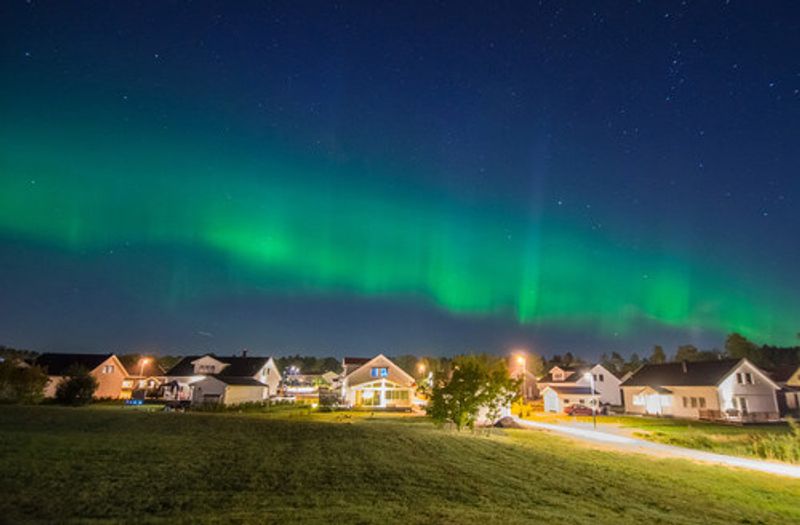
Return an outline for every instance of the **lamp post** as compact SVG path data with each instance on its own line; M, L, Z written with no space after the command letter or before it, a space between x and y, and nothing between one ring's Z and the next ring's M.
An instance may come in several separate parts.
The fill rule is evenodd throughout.
M150 362L150 359L148 358L141 358L140 361L140 377L143 377L143 370L144 366Z
M593 428L596 430L596 419L597 399L594 397L595 393L595 388L594 377L591 372L586 372L585 377L589 379L590 383L590 390L591 390L590 394L592 402Z
M519 355L517 358L517 362L520 366L523 380L522 385L523 402L525 401L527 393L526 382L527 381L526 374L526 361L524 355Z

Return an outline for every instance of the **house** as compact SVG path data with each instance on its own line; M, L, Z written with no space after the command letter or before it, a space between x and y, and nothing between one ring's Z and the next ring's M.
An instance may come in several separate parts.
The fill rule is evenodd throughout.
M44 353L36 358L35 364L44 369L48 375L49 380L44 390L44 396L50 398L55 397L57 387L73 367L83 367L98 381L98 387L94 394L94 398L106 398L119 399L125 397L123 382L129 374L115 354L63 353Z
M236 376L230 377L222 375L209 375L192 384L192 404L203 404L210 403L228 405L236 405L251 402L261 402L268 399L268 385L252 377L242 377Z
M123 397L127 398L139 396L140 400L146 397L158 397L160 392L161 387L165 380L165 373L153 357L142 358L134 364L127 367L131 373L123 382Z
M779 415L776 393L780 388L769 376L746 359L727 359L714 361L647 364L640 368L622 384L626 413L677 417L691 419L708 419L744 422L777 420Z
M789 366L779 368L770 372L770 376L781 388L778 394L778 404L781 415L789 415L800 416L800 366Z
M319 404L321 400L329 399L336 396L333 392L333 386L339 375L331 371L323 374L289 374L284 377L284 395L297 403L314 405Z
M568 407L575 404L579 404L587 406L592 406L599 401L600 396L596 389L593 394L590 386L564 385L554 385L548 384L542 391L542 395L544 403L544 410L547 412L561 413Z
M341 397L345 405L352 407L364 407L385 409L390 408L410 409L415 405L415 399L416 383L414 378L386 357L381 354L371 359L345 357L343 361L343 376L341 382Z
M277 394L281 376L272 357L248 357L245 352L241 357L223 357L210 354L185 356L166 373L164 388L164 397L168 400L189 400L194 403L208 401L217 401L228 404L247 402L263 401ZM223 383L227 387L233 387L228 395L224 395ZM200 386L202 394L195 395L193 391L195 386ZM199 383L209 378L218 380ZM252 381L262 384L262 389Z
M616 375L600 364L590 366L567 367L555 366L551 368L547 375L538 380L538 386L544 398L546 389L550 387L549 397L550 401L549 406L545 398L545 410L560 412L569 405L590 403L596 397L601 405L611 405L618 406L622 404L622 399L620 387L621 381ZM590 391L594 382L595 394Z

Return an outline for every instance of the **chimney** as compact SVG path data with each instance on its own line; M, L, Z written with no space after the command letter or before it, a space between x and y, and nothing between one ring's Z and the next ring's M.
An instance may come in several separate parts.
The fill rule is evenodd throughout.
M243 350L242 351L242 357L245 358L247 357L247 352L249 352L245 349Z
M688 372L688 362L685 360L683 360L682 363L682 369L684 374Z

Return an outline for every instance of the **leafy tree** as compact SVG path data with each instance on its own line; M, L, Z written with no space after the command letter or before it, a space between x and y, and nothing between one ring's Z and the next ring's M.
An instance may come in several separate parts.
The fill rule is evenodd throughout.
M617 352L612 352L611 356L605 353L601 357L600 363L607 369L617 375L620 375L624 373L625 365L625 359Z
M0 363L0 401L16 403L35 403L41 400L48 378L45 372L39 366L19 366L19 363L9 359Z
M678 362L687 361L700 361L700 353L698 349L694 346L690 344L679 346L675 356L674 361Z
M738 333L732 333L727 338L725 344L725 349L728 356L738 359L745 358L760 366L769 365L761 358L763 357L757 345Z
M667 362L666 355L663 349L660 345L654 345L650 358L648 360L649 363L654 364L661 364Z
M427 412L439 425L451 421L459 431L464 427L473 428L481 408L487 409L487 417L493 418L499 415L500 409L508 404L518 395L519 381L511 378L505 359L484 355L462 355L453 359L451 372L447 375L439 373L435 379Z
M56 391L56 399L59 403L67 405L78 406L86 405L91 402L94 394L98 387L98 382L89 372L85 367L77 366L73 366L66 372L66 376L59 384Z
M622 372L623 375L628 372L633 372L642 366L643 362L638 353L632 353L630 357L623 367Z
M530 353L527 364L527 371L534 375L536 378L540 377L546 373L545 365L545 361L542 356L535 353Z

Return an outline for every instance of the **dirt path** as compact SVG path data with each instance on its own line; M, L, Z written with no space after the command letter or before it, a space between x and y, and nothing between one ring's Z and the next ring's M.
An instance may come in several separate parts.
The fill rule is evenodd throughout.
M626 435L628 432L594 430L589 423L586 427L574 425L561 425L531 421L514 417L515 420L521 427L551 431L595 444L621 451L646 454L661 457L668 457L688 459L702 462L741 468L796 478L800 479L800 466L714 453L651 442Z

